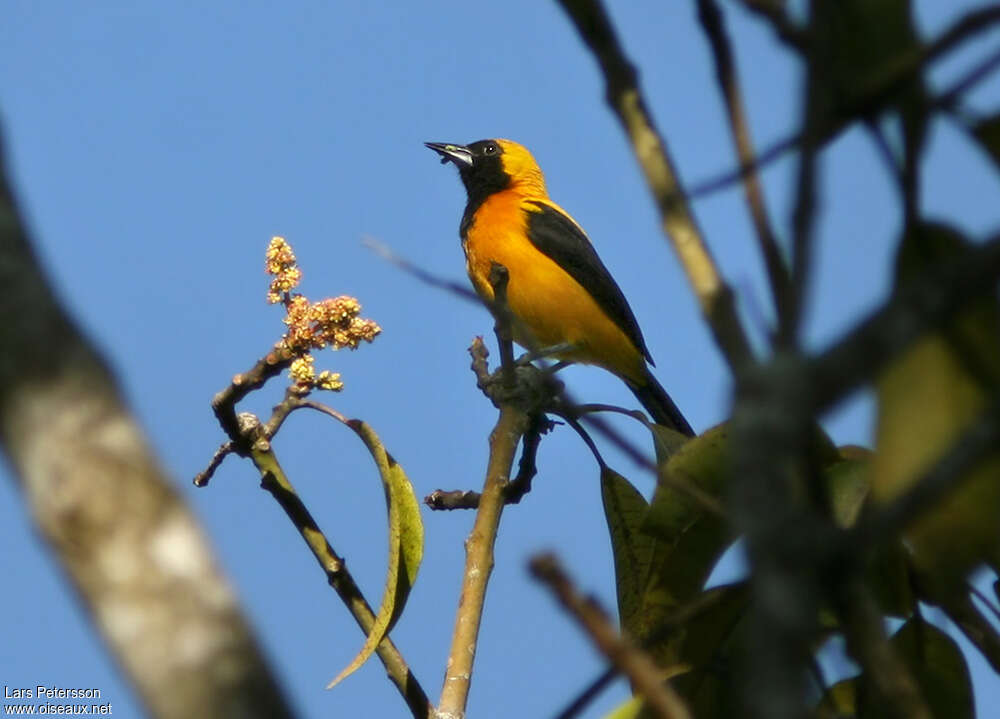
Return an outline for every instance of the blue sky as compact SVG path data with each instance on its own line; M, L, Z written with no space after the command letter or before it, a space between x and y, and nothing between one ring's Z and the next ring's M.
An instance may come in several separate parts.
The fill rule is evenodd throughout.
M326 399L344 413L368 420L409 474L420 497L434 489L479 487L494 410L476 391L464 348L493 325L484 310L414 281L361 245L372 236L434 273L463 281L464 265L456 232L465 197L453 168L442 168L421 142L508 137L529 145L546 171L550 192L586 229L634 308L657 365L657 375L699 431L727 417L730 388L723 365L658 225L655 211L616 121L605 108L597 68L555 3L511 0L501 7L467 2L398 3L127 2L53 3L7 0L0 30L0 110L15 186L42 259L68 308L117 369L127 395L179 488L204 523L293 702L305 716L404 716L403 706L375 660L330 693L322 688L360 648L363 639L295 532L245 462L229 459L206 490L189 486L223 438L208 406L213 393L266 352L282 331L280 310L264 304L263 253L271 234L286 235L299 256L309 297L355 294L385 333L359 352L319 355L317 365L344 373L345 392ZM582 586L614 606L613 576L595 466L576 436L562 428L543 441L534 492L504 516L470 704L470 716L550 716L602 667L579 632L526 576L525 559L542 548L557 551ZM12 481L0 483L4 633L0 681L9 686L56 685L100 688L119 716L135 716L138 708L33 532ZM816 279L808 315L808 340L822 348L882 299L899 220L893 187L866 134L854 129L824 152ZM616 3L612 14L685 181L696 182L733 165L731 144L693 3ZM373 603L381 597L386 547L382 490L359 441L346 428L300 415L284 427L275 446L295 485ZM437 698L450 636L471 513L426 514L427 550L422 574L393 636L431 696ZM997 177L952 124L936 123L927 160L924 209L980 237L1000 227ZM726 2L755 138L761 147L797 126L798 70L765 29ZM699 221L756 334L768 317L768 296L740 193L731 189L696 202ZM564 375L577 397L633 405L619 380L597 369L574 368ZM861 395L824 419L837 442L869 442L871 404ZM782 236L787 237L794 163L786 158L764 173L769 204ZM931 34L978 2L915 1L920 29ZM935 81L948 80L1000 38L995 33L935 71ZM653 481L608 448L610 463L648 494ZM973 106L986 111L1000 103L1000 80L993 78L975 92ZM976 664L981 707L996 701L995 676ZM626 696L620 682L587 716L598 716ZM281 392L277 385L248 404L263 413Z

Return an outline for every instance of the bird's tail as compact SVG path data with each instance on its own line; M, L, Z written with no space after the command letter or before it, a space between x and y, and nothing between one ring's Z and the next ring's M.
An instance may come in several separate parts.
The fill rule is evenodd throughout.
M647 371L643 379L645 383L641 385L628 381L626 384L656 423L666 426L689 437L694 437L695 433L679 409L662 386L651 373Z

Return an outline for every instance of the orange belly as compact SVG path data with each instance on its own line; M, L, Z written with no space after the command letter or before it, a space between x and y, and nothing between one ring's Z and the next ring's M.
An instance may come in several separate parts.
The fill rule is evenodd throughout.
M560 359L597 365L641 385L645 370L645 360L629 338L608 316L584 288L555 262L535 248L525 234L523 213L520 209L520 197L492 196L479 210L464 243L468 273L477 292L486 300L493 301L493 291L488 279L492 262L497 262L507 268L509 276L507 295L509 307L521 323L515 323L514 340L528 349L540 349L565 343L573 345L573 350L557 354ZM495 221L505 217L518 217L522 223L520 228L510 222Z

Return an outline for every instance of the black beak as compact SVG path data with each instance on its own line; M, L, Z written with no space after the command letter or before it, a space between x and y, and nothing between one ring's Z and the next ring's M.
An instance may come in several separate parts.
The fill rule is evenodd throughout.
M471 152L466 146L446 143L424 142L425 146L438 153L441 157L442 165L450 161L456 164L460 169L471 168L473 164L473 157Z

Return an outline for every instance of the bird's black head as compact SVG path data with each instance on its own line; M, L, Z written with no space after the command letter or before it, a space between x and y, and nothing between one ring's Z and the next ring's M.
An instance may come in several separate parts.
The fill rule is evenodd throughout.
M467 145L428 142L424 144L439 154L443 164L450 161L458 167L462 181L467 191L469 203L478 205L490 195L505 189L511 184L511 176L506 170L504 164L504 156L506 141L489 139L475 142Z

